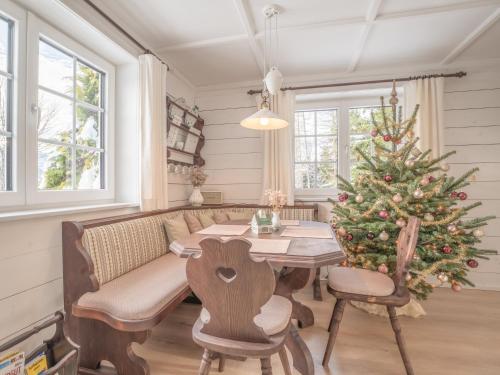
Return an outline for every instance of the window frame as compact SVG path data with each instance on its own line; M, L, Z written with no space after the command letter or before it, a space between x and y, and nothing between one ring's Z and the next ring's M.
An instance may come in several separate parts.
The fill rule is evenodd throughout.
M316 111L337 109L338 128L337 133L338 150L337 161L337 174L348 180L350 179L350 159L349 155L350 139L349 108L371 107L380 106L380 95L369 95L355 96L351 95L348 97L328 100L314 101L297 101L295 111ZM339 189L337 188L329 188L299 189L294 186L296 198L306 200L324 200L328 198L336 199ZM295 185L295 126L292 131L293 159L293 181ZM402 105L401 100L399 105Z
M100 200L112 200L115 196L115 184L114 173L115 169L114 126L114 105L115 69L113 65L41 20L33 14L28 12L28 20L27 45L29 68L27 72L27 95L28 101L26 110L28 128L27 135L27 178L26 201L27 205L52 204L61 204L71 202L86 202ZM100 116L103 121L101 133L105 140L100 147L104 150L104 173L101 172L101 178L104 178L104 189L56 190L38 190L38 133L37 129L38 117L38 94L39 86L38 77L39 43L40 38L44 41L104 74L105 86L102 101L105 114ZM76 145L72 143L71 149L77 149ZM76 98L73 98L73 103L77 103Z
M25 75L20 73L26 72L26 11L9 0L0 0L0 16L12 22L11 49L10 73L11 79L9 103L10 111L9 117L10 123L10 190L0 191L0 207L21 205L25 204L25 125Z

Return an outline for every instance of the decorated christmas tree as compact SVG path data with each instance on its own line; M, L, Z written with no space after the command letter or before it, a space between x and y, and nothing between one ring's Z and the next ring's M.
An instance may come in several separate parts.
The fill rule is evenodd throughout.
M401 228L405 226L409 216L417 216L422 220L416 252L406 279L409 290L419 299L425 299L435 286L448 284L457 292L464 285L474 286L467 278L468 269L478 267L477 257L487 259L487 254L497 254L494 250L479 249L477 245L484 234L482 229L493 216L465 220L471 210L482 202L467 204L467 195L462 189L469 184L469 179L479 170L475 167L457 179L446 174L450 167L444 161L456 151L448 152L437 158L430 157L431 150L422 151L417 148L418 139L414 134L418 104L409 120L402 121L401 108L398 115L396 94L394 89L391 100L392 115L382 110L382 118L378 122L372 112L373 128L371 132L372 154L365 148L355 147L359 158L354 179L351 183L339 176L339 188L343 191L333 203L333 225L348 257L347 263L351 266L374 270L391 275L396 269L396 240ZM384 109L384 100L382 96L381 103Z

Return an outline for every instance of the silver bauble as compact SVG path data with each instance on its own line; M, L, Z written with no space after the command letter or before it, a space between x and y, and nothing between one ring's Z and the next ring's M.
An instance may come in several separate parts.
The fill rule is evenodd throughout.
M479 238L480 237L484 236L484 231L480 229L475 229L473 232L473 234L474 236Z
M427 212L424 216L424 220L428 222L433 221L435 220L434 216L432 214L428 213Z
M385 231L384 231L379 234L379 239L383 241L387 241L389 238L389 234Z
M398 203L400 203L403 199L403 197L398 193L396 194L392 197L393 202Z
M419 188L418 188L414 191L413 195L416 199L420 199L424 197L424 192Z
M406 221L404 219L400 218L396 220L396 225L401 228L405 227L406 225Z
M413 159L409 159L405 161L405 166L409 168L411 168L415 165L415 161Z
M447 171L450 169L449 165L446 163L442 163L440 166L441 170L446 172Z
M356 194L355 201L358 203L362 203L364 201L364 197L360 194L358 194L357 196Z

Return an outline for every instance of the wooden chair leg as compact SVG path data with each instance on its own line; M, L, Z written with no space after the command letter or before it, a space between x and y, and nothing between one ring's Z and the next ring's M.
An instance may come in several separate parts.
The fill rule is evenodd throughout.
M202 358L201 365L200 363L199 375L208 375L210 371L212 361L213 357L213 353L209 350L205 348Z
M292 375L292 374L285 346L284 346L280 349L279 353L280 359L282 363L283 369L284 369L285 375Z
M335 310L333 309L332 311L331 318L329 322L327 330L329 331L327 332L330 332L334 317L334 314Z
M401 331L401 327L398 320L395 308L394 306L387 306L387 310L390 318L391 323L396 339L399 349L406 371L407 375L414 375L414 373L406 348L405 342L402 335Z
M223 372L225 367L226 357L222 354L220 354L219 357L219 361L218 370L219 372Z
M267 358L261 358L261 369L262 375L272 375L272 370L270 357L265 357Z
M344 308L345 308L346 300L342 299L337 299L334 309L329 330L330 331L329 336L328 342L326 347L322 364L323 366L327 366L330 359L333 348L343 314Z

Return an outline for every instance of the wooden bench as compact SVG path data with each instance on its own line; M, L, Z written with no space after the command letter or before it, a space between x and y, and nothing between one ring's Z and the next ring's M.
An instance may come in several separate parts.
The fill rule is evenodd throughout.
M148 337L152 328L160 322L192 292L187 282L185 260L169 252L167 238L163 226L164 220L185 214L186 210L196 215L223 212L237 212L251 217L257 209L269 207L255 205L221 205L196 208L188 206L178 207L166 210L143 212L81 222L63 222L63 261L64 303L66 314L65 328L69 337L81 346L80 373L95 373L103 359L112 362L118 374L149 374L148 364L133 352L131 346L132 342L143 343ZM317 220L317 207L312 205L283 207L282 219Z

